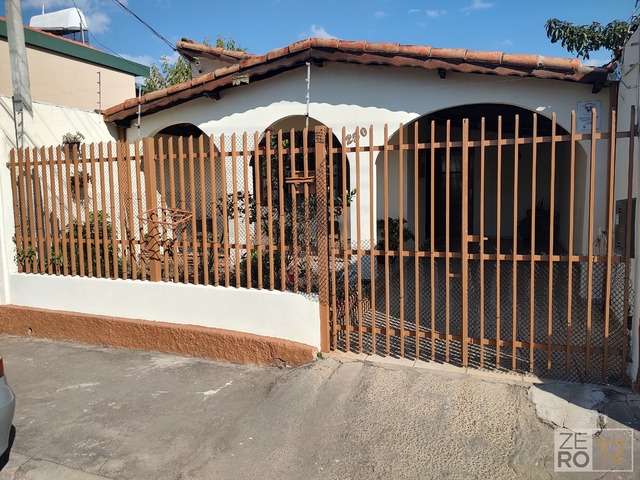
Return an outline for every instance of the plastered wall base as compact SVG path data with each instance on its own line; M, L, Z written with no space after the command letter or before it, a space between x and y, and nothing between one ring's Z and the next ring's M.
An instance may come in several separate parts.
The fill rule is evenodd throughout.
M213 359L238 363L268 365L285 365L295 366L310 362L314 358L316 349L310 346L286 340L206 327L74 313L9 305L0 306L0 333L64 340L122 348L147 350L197 356Z

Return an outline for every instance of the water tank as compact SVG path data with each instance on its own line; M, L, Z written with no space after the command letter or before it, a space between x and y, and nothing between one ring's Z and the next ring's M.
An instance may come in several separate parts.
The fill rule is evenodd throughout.
M88 26L84 15L81 10L74 8L69 8L63 10L34 16L31 18L29 26L47 32L57 35L63 35L86 31L88 31Z

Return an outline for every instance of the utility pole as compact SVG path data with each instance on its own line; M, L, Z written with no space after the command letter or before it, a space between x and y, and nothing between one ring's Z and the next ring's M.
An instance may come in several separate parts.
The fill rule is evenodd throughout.
M33 125L33 112L24 33L20 0L5 0L6 17L13 90L13 100L14 120L16 136L16 148L23 148L26 129Z

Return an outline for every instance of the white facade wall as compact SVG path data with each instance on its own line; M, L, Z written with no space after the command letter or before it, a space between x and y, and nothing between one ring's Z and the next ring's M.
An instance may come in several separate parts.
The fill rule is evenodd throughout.
M609 109L609 88L593 95L591 85L533 78L508 77L448 72L445 79L440 79L435 71L410 68L395 68L327 63L322 67L312 67L309 111L312 118L332 129L339 139L343 128L350 134L360 127L373 126L375 146L384 142L384 126L388 124L388 137L393 138L401 123L406 124L424 115L455 106L486 103L514 105L550 118L555 111L559 125L570 131L571 110L575 110L579 101L600 100L604 112ZM200 98L142 118L141 136L153 135L167 126L179 123L192 123L207 134L262 133L266 128L282 119L293 116L304 116L306 112L306 67L286 72L253 85L249 84L223 91L220 101ZM361 155L361 239L368 240L370 214L376 219L384 217L378 210L379 201L369 206L369 187L376 189L377 179L369 179L369 155ZM585 253L588 246L586 212L582 206L589 200L583 187L576 200L576 214L581 219L582 233L575 244L579 253ZM601 141L597 148L596 179L606 179L606 145ZM605 206L599 203L595 211L596 225L604 225ZM356 234L355 208L350 208L350 236L355 242ZM354 154L349 156L352 189L356 186ZM390 212L397 211L397 191L391 191ZM609 127L608 115L602 114L601 131L607 131ZM581 171L576 176L584 186L588 172ZM405 187L405 206L414 201ZM128 134L134 135L138 132L131 127ZM380 198L379 192L374 191L374 198Z
M640 30L636 30L625 45L620 62L621 79L618 97L618 130L628 131L630 126L630 110L632 106L636 106L636 116L633 120L638 124L638 113L640 106ZM632 342L631 353L632 363L628 370L629 376L635 380L640 372L640 356L639 351L640 339L638 334L640 323L640 310L638 302L637 288L640 283L640 271L636 259L632 259L630 277L632 281L630 292L630 299L634 307L629 314L633 316L632 329ZM616 178L620 180L615 183L615 200L627 199L628 184L627 184L629 164L627 160L629 156L629 139L620 139L617 143L618 162L616 164ZM640 191L640 168L638 168L639 149L640 145L636 136L634 140L634 174L632 179L633 197L637 198ZM640 222L638 218L638 206L637 204L635 223L635 251L637 256L640 251L638 240L640 240ZM620 279L620 288L623 288L622 279Z

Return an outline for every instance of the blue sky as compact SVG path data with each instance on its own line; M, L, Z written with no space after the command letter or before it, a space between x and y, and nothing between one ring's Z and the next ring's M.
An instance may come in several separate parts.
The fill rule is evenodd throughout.
M628 19L633 12L636 0L345 0L227 0L223 1L169 0L120 0L174 44L184 36L199 42L206 37L213 39L218 35L230 37L253 53L263 53L307 37L333 36L343 39L425 45L440 47L541 54L547 56L570 56L559 44L552 45L546 37L544 26L547 19L554 17L582 24L598 21L604 23L617 19ZM105 49L103 45L125 57L145 63L157 62L162 55L174 56L171 49L111 0L75 0L75 4L85 13L92 35L91 42L96 48ZM41 13L42 0L22 0L23 20L27 24L32 16ZM74 0L45 0L46 12L74 6ZM592 54L592 63L603 64L609 60L609 52L602 51Z

